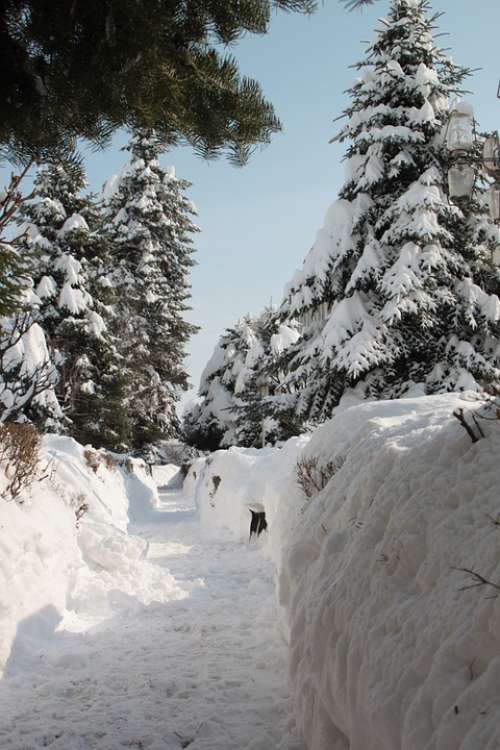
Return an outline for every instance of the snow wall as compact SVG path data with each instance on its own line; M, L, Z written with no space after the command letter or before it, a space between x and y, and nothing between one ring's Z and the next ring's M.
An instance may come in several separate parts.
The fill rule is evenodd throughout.
M500 600L493 586L468 588L475 581L459 568L474 570L490 581L500 583L500 494L500 422L480 422L486 437L474 444L452 414L455 409L475 410L478 401L452 395L367 403L345 409L307 438L290 440L282 449L220 451L194 465L186 479L197 500L203 522L230 528L239 538L248 539L248 505L255 500L264 506L270 527L266 547L278 566L280 596L290 648L290 676L295 704L296 720L310 750L491 750L500 748ZM333 464L333 475L324 490L308 500L297 485L295 467L298 456L317 457L321 465Z
M67 629L86 627L112 618L125 606L130 606L130 599L137 590L141 590L141 603L183 595L172 579L144 560L147 550L146 542L126 534L130 520L147 521L158 503L156 487L141 461L129 460L127 466L113 465L110 455L84 448L72 439L58 436L45 436L42 441L40 475L46 478L36 482L15 501L0 497L0 671L14 672L22 660L30 658L31 642L36 649L44 638L50 638L61 623ZM84 624L78 617L79 611L85 611L88 622ZM88 507L77 523L76 513L84 510L83 505ZM0 493L4 487L5 478L0 474Z

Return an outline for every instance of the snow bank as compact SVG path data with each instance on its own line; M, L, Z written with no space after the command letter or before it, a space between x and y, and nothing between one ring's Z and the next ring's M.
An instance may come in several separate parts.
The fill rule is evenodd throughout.
M248 509L254 501L265 507L269 522L268 549L279 567L280 599L288 621L291 658L290 673L295 701L296 720L310 750L492 750L500 745L500 602L493 587L468 588L474 581L457 567L471 569L493 582L500 583L499 486L500 423L480 422L487 436L474 444L452 414L455 409L475 410L479 402L452 395L366 403L337 411L337 415L307 438L288 442L283 449L220 451L194 464L186 483L196 494L202 520L212 526L226 526L243 539L248 539ZM295 466L302 452L302 458L316 459L331 478L323 490L308 500L297 485Z
M137 537L128 536L127 531L130 520L151 517L158 502L157 488L146 472L143 462L130 459L120 466L111 455L85 448L68 437L46 436L43 440L40 474L45 476L20 497L20 503L0 497L0 672L7 665L9 672L20 667L19 660L30 655L30 640L35 648L56 627L73 630L83 630L111 617L118 611L137 602L144 603L182 597L186 594L176 585L172 577L145 561L148 543ZM16 660L12 658L14 641ZM4 479L0 475L0 491ZM26 621L33 623L27 629Z
M217 451L207 458L199 458L190 468L184 486L184 493L194 495L202 523L213 530L219 528L230 529L241 541L248 541L251 518L250 510L265 511L269 531L266 541L266 551L280 569L281 553L295 518L300 514L303 502L296 480L296 462L309 439L309 435L290 439L282 448L253 449L249 448L233 448Z
M497 582L500 578L498 529L487 516L498 517L500 425L492 422L487 437L474 445L451 413L458 407L474 408L474 404L452 395L365 404L342 411L334 419L315 432L305 454L341 465L325 489L310 501L288 549L281 577L281 603L288 609L291 627L291 674L298 722L311 750L431 750L465 750L497 748L500 736L500 601L490 597L494 589L462 589L473 581L455 568L470 568Z

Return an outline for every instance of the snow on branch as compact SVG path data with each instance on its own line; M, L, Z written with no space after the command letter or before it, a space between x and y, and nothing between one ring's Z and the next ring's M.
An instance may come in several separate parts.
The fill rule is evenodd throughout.
M0 425L18 420L39 396L53 386L55 381L55 371L50 361L42 331L29 314L24 312L0 327Z

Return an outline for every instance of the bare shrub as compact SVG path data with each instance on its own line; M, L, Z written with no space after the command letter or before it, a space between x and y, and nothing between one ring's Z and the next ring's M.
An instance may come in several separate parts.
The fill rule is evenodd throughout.
M452 569L465 574L469 577L470 583L462 587L459 591L464 591L469 589L489 587L494 589L496 591L500 591L500 583L492 581L473 569L461 567L454 567ZM498 594L494 595L498 597Z
M297 462L296 470L297 482L308 499L319 493L344 463L344 459L340 457L325 464L321 464L317 456L303 457Z
M28 488L37 477L37 472L40 462L40 435L32 425L28 424L9 423L0 426L0 466L4 472L8 483L2 494L4 498L18 498L22 490Z
M107 452L103 454L103 460L104 464L108 470L113 471L116 466L116 462L114 458L111 454Z
M76 526L79 527L79 522L84 515L89 509L88 497L83 493L77 493L72 498L71 504L74 509L76 518Z
M84 450L83 456L88 466L92 469L94 473L97 473L100 463L100 458L98 453L88 448Z

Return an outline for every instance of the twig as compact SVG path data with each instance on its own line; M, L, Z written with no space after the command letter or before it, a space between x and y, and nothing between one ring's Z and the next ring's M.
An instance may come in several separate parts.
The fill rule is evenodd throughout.
M500 592L500 584L495 583L487 579L479 573L471 569L467 568L462 568L452 567L452 569L461 572L466 573L474 581L470 585L462 587L460 590L463 591L473 588L487 586L491 587Z
M480 437L484 438L484 434L477 421L473 414L472 416L474 423L478 430L479 436L475 434L473 429L470 424L467 423L465 416L464 409L460 408L453 412L453 416L458 420L461 425L466 431L470 438L473 444L479 441Z

